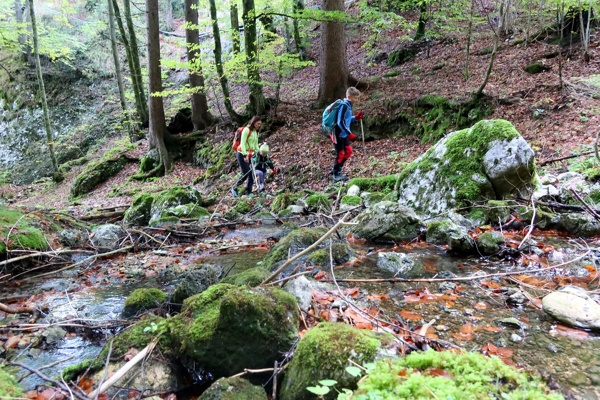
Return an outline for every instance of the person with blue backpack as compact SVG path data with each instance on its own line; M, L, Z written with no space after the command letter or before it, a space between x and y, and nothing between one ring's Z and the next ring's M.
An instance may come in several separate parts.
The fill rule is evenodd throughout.
M326 108L323 114L322 126L324 134L328 134L334 145L335 153L334 165L331 171L333 176L334 182L345 181L349 178L342 174L342 169L347 160L351 157L353 150L350 142L356 139L357 135L353 134L350 129L351 123L363 119L363 112L359 111L356 115L352 115L352 105L358 103L360 95L360 91L354 87L349 87L346 92L346 98L342 100L338 100Z

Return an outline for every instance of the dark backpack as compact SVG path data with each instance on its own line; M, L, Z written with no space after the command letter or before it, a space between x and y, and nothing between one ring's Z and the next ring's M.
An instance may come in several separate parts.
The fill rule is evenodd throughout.
M337 115L339 111L340 106L343 104L343 100L338 100L326 107L322 116L322 135L329 138L334 134L334 130L337 122Z
M233 145L232 143L232 148L234 151L235 152L239 151L239 148L241 144L241 138L243 129L247 127L246 126L242 126L238 128L237 128L234 134Z

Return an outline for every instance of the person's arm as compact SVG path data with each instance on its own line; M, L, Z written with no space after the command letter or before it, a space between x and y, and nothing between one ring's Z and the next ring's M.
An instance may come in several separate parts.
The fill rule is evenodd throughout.
M247 155L250 149L249 150L248 142L248 138L250 134L250 130L247 126L242 131L240 142L240 151L243 155Z

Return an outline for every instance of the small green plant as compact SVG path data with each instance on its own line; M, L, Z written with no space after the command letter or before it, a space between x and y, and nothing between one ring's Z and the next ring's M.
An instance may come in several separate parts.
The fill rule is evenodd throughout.
M144 333L150 333L152 334L156 333L159 328L158 324L154 323L156 322L151 322L149 326L145 327L143 330Z
M333 380L320 380L319 383L321 385L307 387L306 389L312 393L316 394L319 398L323 399L324 397L323 396L327 395L331 390L331 388L337 384L337 381Z

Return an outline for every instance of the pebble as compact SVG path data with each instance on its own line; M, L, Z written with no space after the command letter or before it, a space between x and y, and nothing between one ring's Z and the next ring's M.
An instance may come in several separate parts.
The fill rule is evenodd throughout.
M438 331L441 332L445 332L451 329L448 326L444 325L438 325L434 328Z
M474 312L472 309L465 308L464 310L464 314L468 316L472 316Z
M510 337L510 341L515 343L519 343L523 341L523 338L519 335L515 333L512 333Z
M548 344L547 347L548 350L553 353L558 353L559 350L558 349L554 344Z

